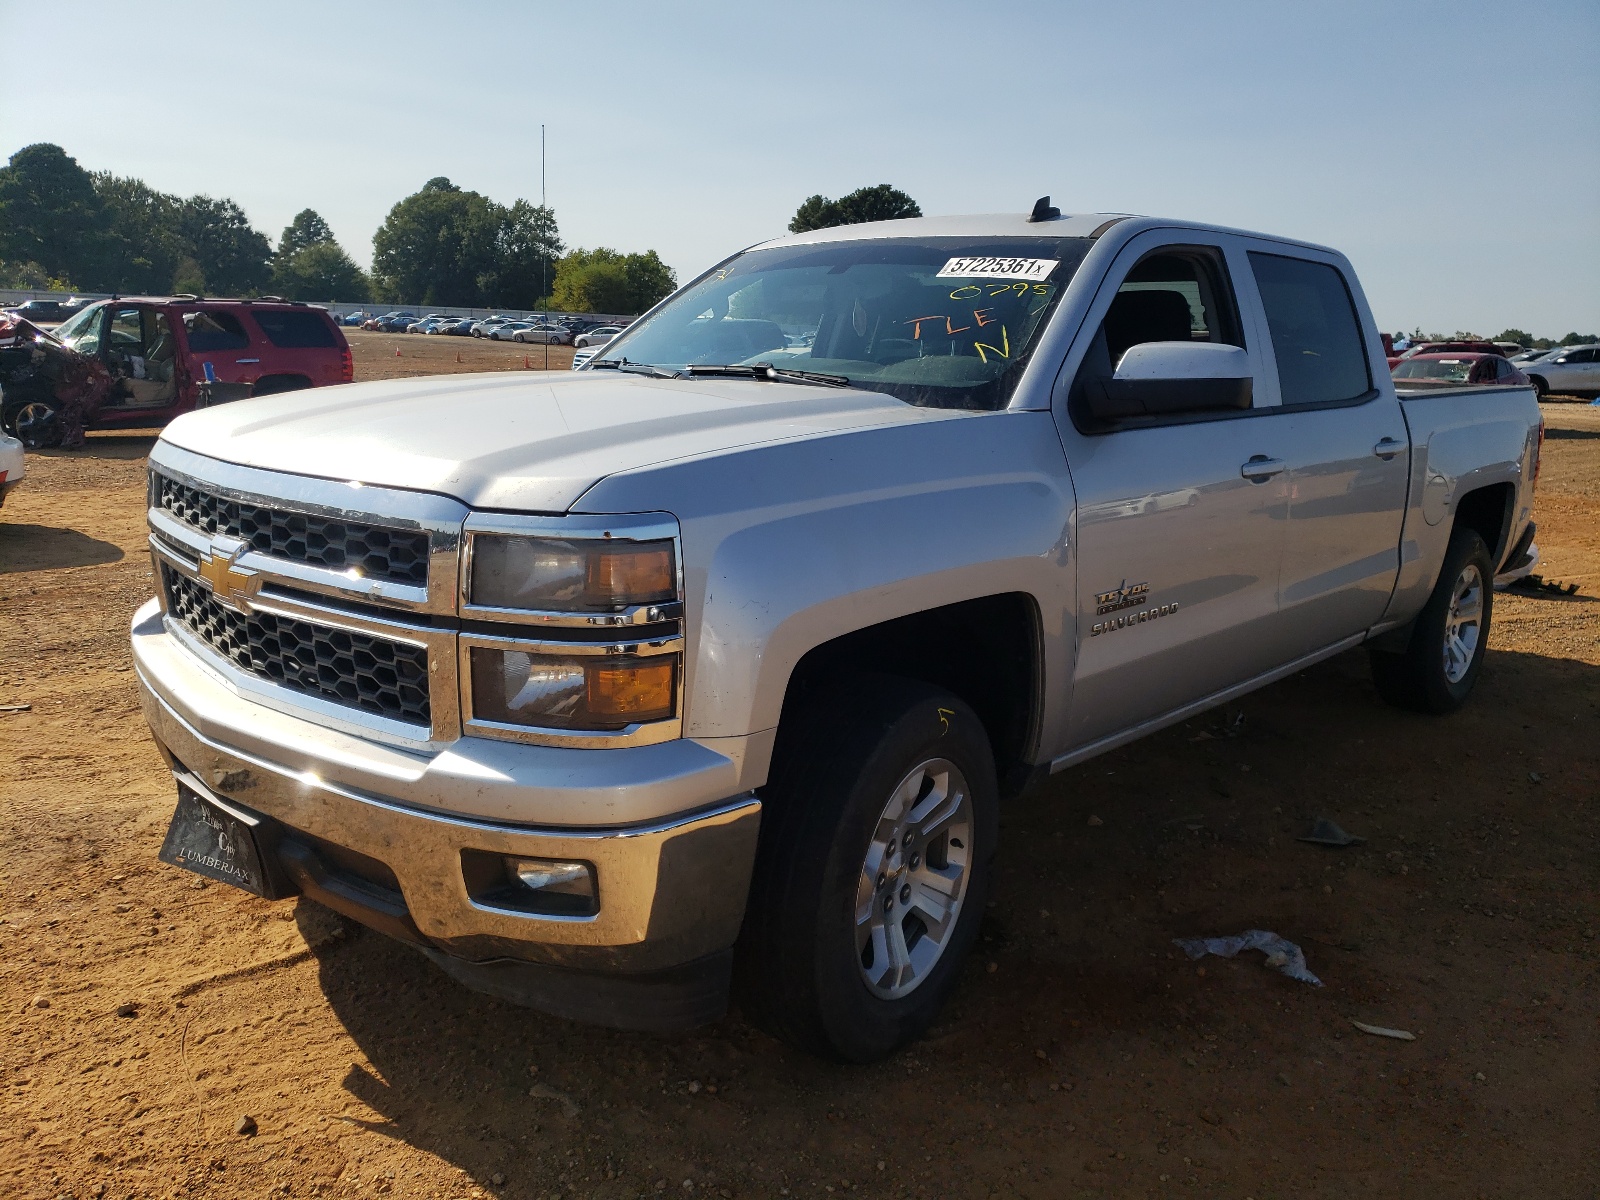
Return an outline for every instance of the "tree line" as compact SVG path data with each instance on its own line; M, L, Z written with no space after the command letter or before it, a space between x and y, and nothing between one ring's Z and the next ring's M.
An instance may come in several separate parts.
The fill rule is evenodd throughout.
M298 214L273 245L234 201L201 195L186 198L157 191L140 180L85 170L59 146L43 143L23 147L0 170L0 288L134 294L278 295L291 299L621 313L641 313L676 288L675 275L653 250L629 254L606 248L569 250L562 244L553 210L519 199L508 206L437 177L393 206L373 240L373 271L365 272L338 243L325 220L309 207Z

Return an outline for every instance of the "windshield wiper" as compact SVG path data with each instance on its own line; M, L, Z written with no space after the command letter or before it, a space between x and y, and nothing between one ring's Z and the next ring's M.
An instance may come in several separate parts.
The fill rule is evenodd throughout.
M623 358L617 360L603 359L590 361L587 365L589 369L614 369L630 373L643 374L654 378L673 379L679 377L678 373L660 368L650 364L635 363Z
M838 387L849 387L850 379L842 375L792 370L776 367L768 363L751 364L692 364L685 367L679 372L680 376L692 378L698 376L742 377L760 380Z

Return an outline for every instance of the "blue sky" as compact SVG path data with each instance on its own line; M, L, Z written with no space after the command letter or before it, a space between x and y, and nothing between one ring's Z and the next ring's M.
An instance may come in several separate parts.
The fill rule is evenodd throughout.
M780 232L803 197L887 181L910 192L928 213L1017 211L1047 192L1062 209L1185 216L1329 243L1352 256L1382 326L1494 332L1510 324L1544 335L1600 330L1600 5L1593 0L1493 3L865 3L467 3L103 3L81 0L66 8L0 0L0 158L33 141L55 141L87 167L136 176L165 191L231 196L273 240L299 208L318 209L357 260L369 260L371 236L392 204L437 174L503 202L539 195L539 123L548 125L549 199L568 245L656 250L685 278L737 247Z

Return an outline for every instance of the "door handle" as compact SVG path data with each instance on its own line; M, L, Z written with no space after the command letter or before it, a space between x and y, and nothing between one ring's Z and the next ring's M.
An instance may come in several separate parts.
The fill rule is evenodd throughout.
M1406 443L1387 436L1379 441L1373 448L1373 454L1378 457L1387 460L1391 459L1406 449Z
M1266 480L1282 472L1287 465L1283 460L1270 458L1257 454L1241 466L1240 471L1242 477L1258 483Z
M236 364L258 364L261 360L258 358L242 358L236 360Z

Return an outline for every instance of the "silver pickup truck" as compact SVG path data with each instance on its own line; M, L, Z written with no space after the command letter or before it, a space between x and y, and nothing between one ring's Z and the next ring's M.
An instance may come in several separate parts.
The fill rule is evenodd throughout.
M170 424L151 455L148 517L159 595L134 616L132 638L144 710L179 786L162 858L271 897L302 894L415 946L464 985L568 1017L642 1029L689 1026L721 1015L732 992L752 1019L819 1054L866 1062L924 1030L962 971L991 883L1001 802L1043 777L1364 643L1379 696L1412 709L1446 714L1467 700L1485 653L1495 577L1533 560L1531 509L1543 427L1532 391L1502 387L1397 397L1373 320L1348 262L1331 249L1167 219L1058 214L1042 200L1032 213L863 224L777 239L732 256L664 301L575 373L433 377L271 397L200 411Z

